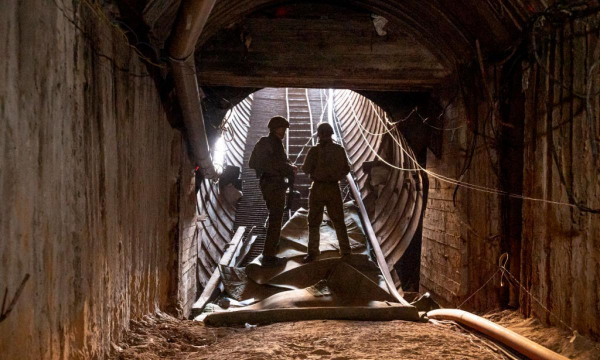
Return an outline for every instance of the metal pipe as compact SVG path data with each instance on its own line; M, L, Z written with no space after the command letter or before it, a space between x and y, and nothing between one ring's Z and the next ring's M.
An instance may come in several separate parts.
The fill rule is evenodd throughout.
M290 111L289 100L289 90L287 87L285 90L286 103L287 115L287 119L290 123L291 121ZM289 148L289 132L290 134L289 128L288 131L286 133L286 150L289 156L290 149Z
M194 164L199 167L201 173L205 178L216 179L221 173L215 169L212 161L205 128L194 58L194 51L197 42L216 0L183 0L180 6L177 19L174 25L172 34L169 40L168 49L172 65L172 72L176 91L182 112L186 138L189 149L189 155Z
M377 263L381 270L386 284L389 290L390 294L396 298L398 302L404 305L410 305L399 293L396 288L393 281L386 261L375 233L371 224L358 187L352 174L348 174L346 177L354 197L359 208L359 211L368 240L374 251ZM333 118L333 89L329 89L328 106L328 121L333 128L336 135L341 142L343 140L341 132L337 127Z
M374 251L377 263L381 270L386 284L389 290L391 295L395 297L399 302L405 305L410 305L399 293L396 288L393 281L386 261L381 249L378 241L371 224L365 207L362 201L361 195L352 175L348 173L347 179L354 197L359 207L359 211L361 216L367 237Z
M310 129L311 134L314 134L314 126L313 121L312 110L310 105L310 101L308 92L308 88L306 88L305 91L305 95L308 107L309 116L310 122ZM311 140L312 146L316 146L314 137L311 137Z
M566 360L567 358L548 349L514 332L492 322L471 313L456 309L440 309L427 312L427 317L431 319L442 320L452 320L485 334L526 356L531 359L550 360Z
M220 175L215 168L212 161L205 128L201 104L199 96L199 89L195 74L195 66L193 57L190 57L185 61L172 60L172 69L176 93L182 110L186 138L189 150L189 155L193 163L198 166L201 173L205 178L212 179L216 178Z
M169 41L168 48L169 56L174 59L179 60L186 60L193 55L199 37L217 0L183 0L179 8L177 18L174 24Z

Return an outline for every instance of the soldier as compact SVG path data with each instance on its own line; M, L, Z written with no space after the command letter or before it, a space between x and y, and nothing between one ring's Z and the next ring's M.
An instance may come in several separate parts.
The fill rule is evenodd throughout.
M320 253L319 249L320 237L320 228L323 218L324 207L327 207L328 214L333 223L339 243L340 251L342 256L351 255L351 250L344 218L343 205L339 183L350 171L344 148L332 141L333 129L328 123L320 123L317 128L317 133L320 143L315 147L309 149L302 169L312 180L309 196L309 212L308 216L309 234L307 255L303 259L304 263L312 262Z
M276 256L276 249L279 242L288 184L286 180L296 175L298 168L290 163L282 142L290 123L284 117L276 116L269 121L268 126L270 133L267 137L262 137L255 146L249 160L249 167L256 170L256 175L260 180L260 189L269 212L268 223L262 262L262 267L275 267L284 264L286 259Z

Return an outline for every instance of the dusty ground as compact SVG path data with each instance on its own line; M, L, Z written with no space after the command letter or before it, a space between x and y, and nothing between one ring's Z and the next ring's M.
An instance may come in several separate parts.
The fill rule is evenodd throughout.
M114 347L113 359L339 359L503 359L508 358L497 347L449 322L434 324L416 323L400 321L386 322L320 321L275 324L257 327L217 328L206 327L201 323L190 321L182 321L160 314L155 317L132 323L132 331L123 343ZM569 343L569 334L550 328L544 328L534 320L524 320L509 311L488 316L573 359L600 359L600 346L581 337Z
M143 321L131 323L131 332L122 344L114 346L112 359L339 359L504 359L509 357L496 346L481 338L464 330L450 322L439 322L435 324L414 323L402 321L384 322L328 321L314 321L291 323L282 323L256 327L212 328L195 321L181 321L164 314L159 314L155 317L146 317ZM587 360L600 360L600 345L584 337L554 328L546 328L534 319L522 319L517 313L506 311L485 316L496 322L572 359Z
M571 359L588 360L600 360L600 343L594 342L585 337L570 331L563 330L553 327L545 327L539 320L532 318L528 319L524 319L517 313L509 310L490 314L484 317L499 324L544 346L558 353Z

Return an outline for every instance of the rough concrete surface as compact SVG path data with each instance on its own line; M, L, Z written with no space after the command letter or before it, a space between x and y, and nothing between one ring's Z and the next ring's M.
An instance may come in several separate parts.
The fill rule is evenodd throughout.
M489 85L493 92L510 87L510 96L503 98L500 105L509 109L502 121L511 123L509 127L498 123L500 112L491 117L490 106L483 95L465 105L463 95L456 97L446 111L446 127L459 126L458 130L444 133L443 152L440 160L429 152L427 168L435 173L458 179L473 136L471 128L477 126L480 133L488 137L487 150L481 135L469 167L461 181L501 190L501 181L508 183L518 178L524 196L538 200L527 199L515 207L514 197L509 211L503 214L503 197L462 188L457 191L456 206L453 201L454 185L430 178L429 197L423 225L423 243L421 265L421 291L432 291L436 300L447 306L457 306L467 301L463 307L468 310L488 311L499 305L518 307L527 316L535 315L544 322L600 339L600 214L588 212L584 208L600 209L600 137L598 115L599 100L597 76L597 62L600 52L598 33L586 31L590 22L599 20L596 14L579 20L574 20L543 35L547 41L538 51L539 60L520 61L513 66L513 85L498 81L500 67L489 68ZM522 151L504 165L509 171L494 175L493 166L503 167L501 149L513 146L510 138L520 126L523 130ZM501 282L498 264L502 252L510 253L508 267L512 275L506 275ZM502 144L495 143L489 124L495 124L496 130L506 134ZM446 105L453 96L442 92L439 97ZM510 193L519 194L514 188Z
M589 88L590 97L589 108L585 98L574 96L558 84L551 81L545 70L536 65L523 75L523 83L528 85L526 92L524 163L524 195L567 203L574 202L595 209L600 209L600 154L594 155L600 141L600 129L598 115L599 98L598 94L597 67L588 78L592 64L599 59L600 53L598 33L586 31L589 21L598 21L598 14L576 21L560 29L563 35L555 34L554 43L540 55L544 62L548 61L550 71L562 77L562 81L571 84L575 92L585 94L588 81L592 81ZM600 215L582 211L574 207L524 202L523 207L523 234L524 252L528 257L523 264L525 278L523 282L531 285L531 291L536 300L531 298L522 305L544 321L564 328L571 327L583 334L588 334L600 340ZM563 36L564 43L558 43L558 36ZM569 191L573 197L569 200Z
M460 188L454 197L455 185L433 176L429 176L429 191L426 210L424 215L421 262L421 292L429 291L433 293L436 300L447 306L457 306L482 285L498 270L496 265L500 252L497 236L500 232L499 215L499 197L496 195ZM427 169L436 174L453 179L458 179L464 166L465 150L469 147L472 136L467 126L463 126L451 134L445 132L441 159L437 158L428 150ZM465 173L462 181L492 188L500 188L492 171L484 145L480 142L475 150L470 167ZM449 104L445 114L447 127L458 127L466 122L465 104L461 96L450 103L453 94L442 93L439 97ZM470 309L492 309L498 306L497 291L499 280L491 283L465 304Z
M85 3L33 0L0 2L0 141L0 290L7 288L9 302L26 273L32 275L13 311L0 325L0 358L5 359L35 359L102 358L128 327L129 321L168 305L168 294L177 293L170 275L177 268L174 247L177 241L179 186L182 160L181 134L170 128L155 87L144 66L112 26L91 12Z

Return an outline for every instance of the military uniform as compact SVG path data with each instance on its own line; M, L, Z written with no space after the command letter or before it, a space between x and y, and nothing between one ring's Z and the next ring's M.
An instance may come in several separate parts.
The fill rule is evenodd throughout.
M341 255L346 255L351 253L347 231L344 219L343 203L339 186L339 181L345 177L350 170L344 148L328 139L322 140L317 146L309 149L304 163L302 167L303 171L311 177L312 183L309 195L309 209L308 220L309 228L308 257L313 258L319 254L320 228L323 218L324 207L327 207L328 214L333 223L339 243Z
M256 170L256 174L260 181L260 189L269 212L267 231L263 253L263 257L272 257L276 255L276 249L279 241L285 205L287 184L286 179L294 176L294 168L289 159L285 150L281 139L277 137L274 133L270 133L268 137L262 137L257 143L254 148L249 161L249 167Z

